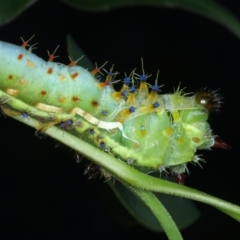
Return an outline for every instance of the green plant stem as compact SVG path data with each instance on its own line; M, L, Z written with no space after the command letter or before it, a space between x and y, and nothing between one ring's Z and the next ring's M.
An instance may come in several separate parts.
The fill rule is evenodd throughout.
M208 204L222 211L232 217L238 221L240 221L240 207L197 190L184 186L150 176L140 172L131 167L121 160L117 159L101 150L85 142L81 139L75 136L56 127L51 127L46 130L46 134L59 141L80 153L122 181L124 181L132 186L146 190L159 192L167 194L175 195L187 198ZM20 116L12 117L32 127L37 128L36 121L37 120L27 121Z
M123 182L121 183L132 192L147 205L152 212L158 220L159 222L162 226L169 240L183 240L182 236L177 227L171 216L163 205L156 196L152 193L148 191L133 187Z

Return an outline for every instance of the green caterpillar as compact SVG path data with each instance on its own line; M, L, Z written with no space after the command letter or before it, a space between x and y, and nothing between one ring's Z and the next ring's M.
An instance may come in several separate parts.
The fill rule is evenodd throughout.
M32 46L27 51L28 41L24 41L21 47L0 41L0 101L1 107L5 114L12 116L16 114L29 115L43 123L39 128L43 131L48 127L55 125L72 132L83 139L128 163L132 163L141 169L163 171L167 168L177 177L177 181L181 183L181 179L187 168L187 162L197 163L202 160L195 152L199 149L208 149L217 144L207 120L210 112L219 108L221 102L217 92L201 91L193 95L184 94L179 88L172 94L158 94L160 88L156 80L154 85L149 87L146 82L148 77L144 72L140 75L133 72L123 80L123 85L121 91L115 91L113 87L115 74L111 71L107 73L105 81L100 81L95 77L101 68L97 68L90 72L82 67L76 65L76 61L71 61L68 66L53 62L54 54L50 55L47 62L38 57L31 52Z

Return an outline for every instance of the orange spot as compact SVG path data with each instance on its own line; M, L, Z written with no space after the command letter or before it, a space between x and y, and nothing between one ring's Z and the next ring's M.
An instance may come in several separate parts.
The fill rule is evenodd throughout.
M193 137L192 140L193 142L198 143L199 143L200 139L199 138Z
M48 74L51 74L53 72L53 68L49 68L47 71Z
M20 60L23 58L23 54L19 54L17 58Z
M29 41L36 35L34 34L31 38L26 41L21 37L23 43L22 43L21 47L26 48L26 47L31 45L28 45Z
M49 60L47 61L53 61L55 57L56 58L59 56L55 56L55 54L59 46L59 44L51 55L48 51Z
M20 78L19 83L23 85L24 83L25 85L26 81L25 79L21 79Z
M91 71L91 73L94 77L99 71L100 73L100 68L95 68L95 69Z
M50 54L49 57L48 61L53 61L55 57L54 54Z
M70 67L75 66L77 62L73 60L69 63L68 67L69 66Z
M23 41L22 45L20 46L24 48L28 46L28 42L27 41Z
M27 63L28 67L33 67L34 65L34 63L29 60L27 60Z
M71 77L72 79L76 78L79 74L76 72L72 74Z
M82 57L76 60L72 60L69 56L70 60L70 63L67 65L70 67L77 65L77 63Z
M9 75L8 78L9 79L11 80L13 77L13 75Z
M62 103L67 99L64 97L60 97L59 100L60 103Z
M91 103L93 107L98 107L99 105L99 103L97 101L93 100L92 103Z
M104 81L106 82L102 82L98 83L98 86L101 88L103 88L109 85L111 83L108 81Z
M74 96L73 98L72 96L72 101L78 101L79 99L79 98Z
M41 91L41 95L43 95L43 96L47 94L46 91L42 90L44 91Z
M59 74L59 79L62 81L64 81L66 77L63 75Z

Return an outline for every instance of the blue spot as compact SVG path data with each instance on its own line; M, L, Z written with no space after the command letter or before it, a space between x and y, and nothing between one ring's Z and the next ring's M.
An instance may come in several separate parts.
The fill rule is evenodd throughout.
M102 115L106 116L107 115L107 111L105 110L103 110L102 113Z
M125 79L124 77L123 83L125 84L129 84L131 81L132 80L128 77L126 77Z
M126 90L123 90L121 93L121 94L123 97L127 97L128 93Z
M27 118L29 116L27 112L23 112L22 115L23 118Z
M74 123L73 122L72 120L69 120L65 123L68 123L66 124L70 126Z
M158 92L157 91L159 90L159 86L157 85L153 85L152 87L152 91Z
M135 93L136 89L135 86L133 86L129 88L129 92L134 93Z
M101 149L105 149L106 148L106 144L104 142L100 142L100 147Z
M140 81L146 81L147 79L147 75L143 74L141 75L140 76Z
M59 125L62 129L63 128L65 127L65 122L60 122Z
M94 129L90 129L90 131L89 131L91 135L94 135L95 133Z
M132 106L129 108L130 113L131 113L135 112L136 108Z
M110 76L113 76L115 74L112 72L108 72L106 73Z
M153 105L154 108L158 108L160 105L158 102L154 102Z

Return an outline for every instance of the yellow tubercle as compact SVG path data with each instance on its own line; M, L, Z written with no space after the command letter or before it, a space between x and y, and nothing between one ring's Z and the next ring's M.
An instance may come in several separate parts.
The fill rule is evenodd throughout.
M131 113L129 109L125 109L123 110L121 116L122 114L124 118L127 118Z
M113 92L112 95L115 100L120 100L122 96L122 93L120 92Z
M143 96L148 97L149 93L147 85L145 81L141 81L140 84L139 90L138 91L138 95L139 95Z
M151 91L151 92L148 97L147 100L148 103L151 103L156 101L157 99L157 92L155 91Z
M126 104L128 105L132 105L136 103L135 93L129 93L128 98Z
M172 115L175 123L176 122L179 120L180 116L178 111L174 111L171 113Z
M170 136L172 134L173 130L171 127L168 127L168 128L164 130L165 134L168 136Z
M143 115L144 114L150 113L157 112L161 111L161 108L157 108L153 106L155 105L151 104L149 105L140 107L140 111Z
M27 66L31 68L32 67L34 67L34 63L32 61L28 60L27 61Z
M193 137L192 140L193 142L198 143L200 142L200 139L196 137Z
M185 143L183 142L185 141L183 137L182 137L178 139L178 143L181 144Z
M147 130L146 132L146 127L144 126L142 126L140 130L140 132L143 137L146 136Z

